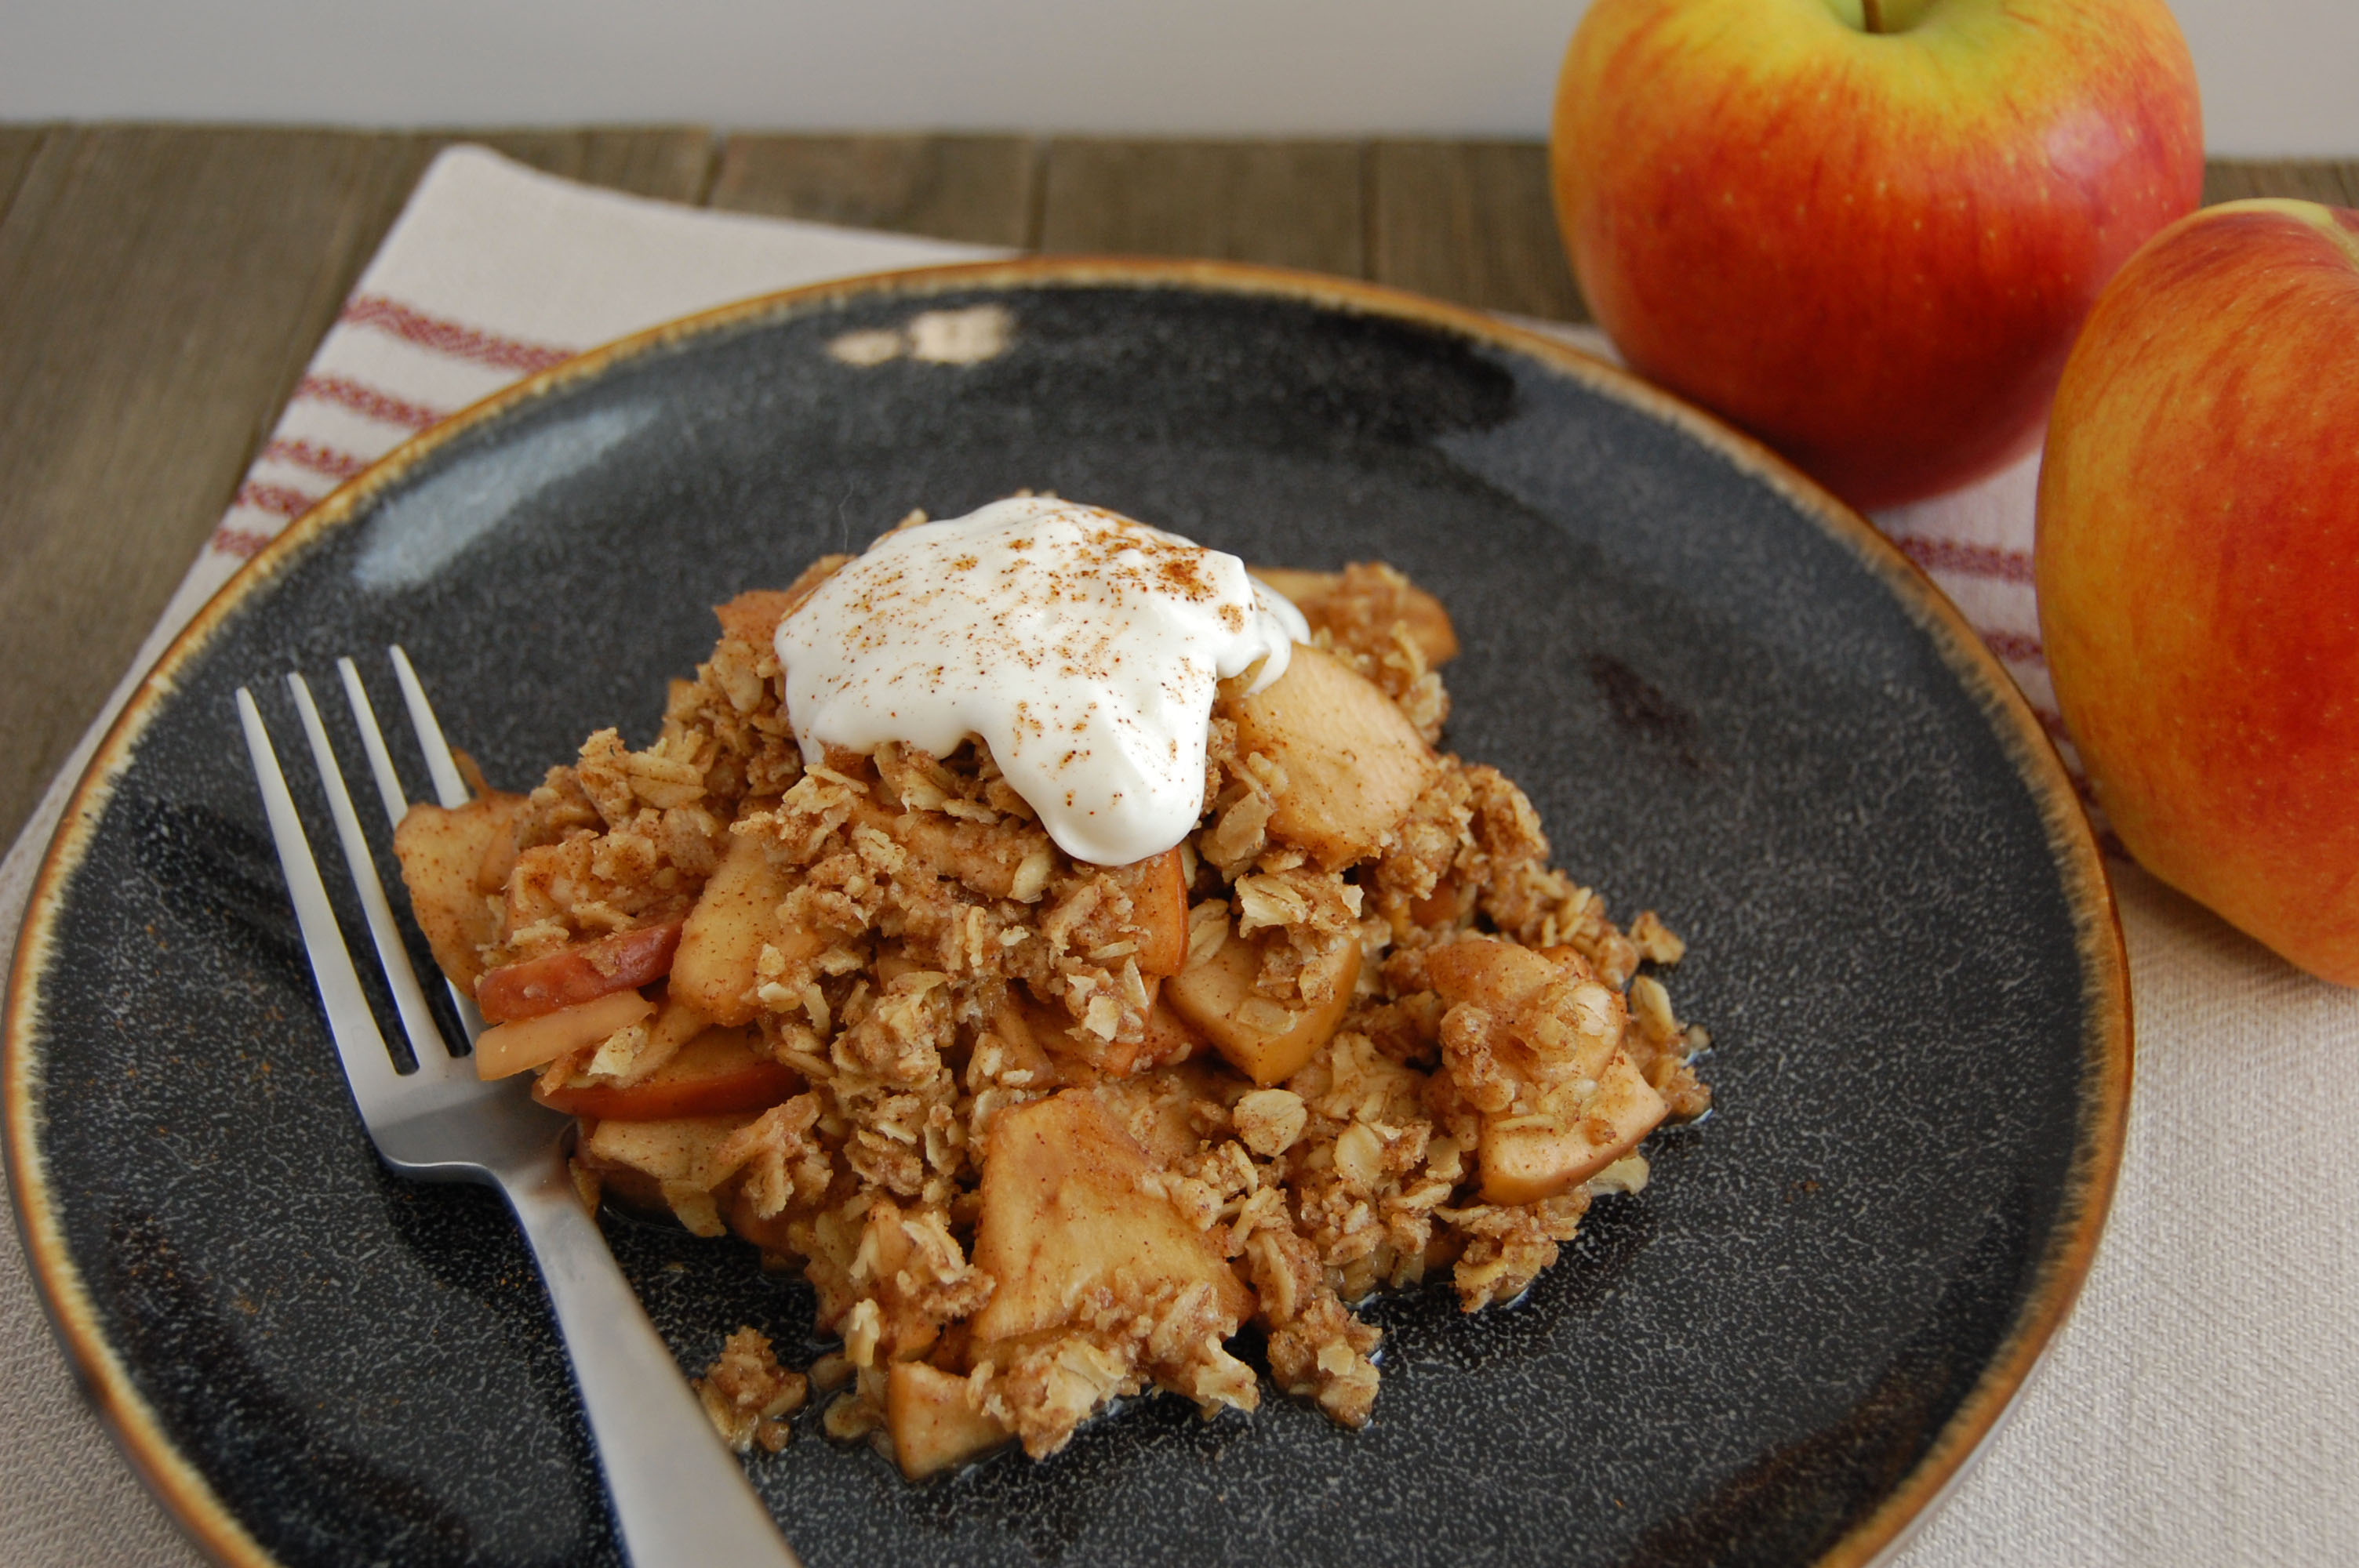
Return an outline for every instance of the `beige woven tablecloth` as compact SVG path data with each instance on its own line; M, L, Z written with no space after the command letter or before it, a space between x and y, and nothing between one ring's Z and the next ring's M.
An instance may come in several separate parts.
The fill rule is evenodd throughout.
M2138 1066L2124 1169L2107 1236L2080 1306L1984 1458L1898 1559L1909 1568L2094 1564L2329 1564L2359 1562L2359 996L2304 977L2188 902L2115 862L2136 1018ZM233 506L142 654L135 676L237 566L335 483L434 419L573 351L727 299L837 276L991 254L969 247L670 207L540 177L479 149L457 148L437 160L326 340ZM77 1393L40 1313L13 1227L0 1232L0 1563L12 1568L112 1568L194 1563L196 1554L145 1494ZM2052 724L2029 580L2033 461L1983 484L1878 519L1958 601ZM0 869L0 934L12 943L29 880L96 730Z

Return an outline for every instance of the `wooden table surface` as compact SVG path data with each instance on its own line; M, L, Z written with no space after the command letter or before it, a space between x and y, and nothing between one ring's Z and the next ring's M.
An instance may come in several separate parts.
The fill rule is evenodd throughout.
M310 356L434 151L454 140L475 140L549 172L670 200L1028 249L1194 254L1278 264L1376 280L1485 308L1573 320L1585 316L1555 234L1540 144L1391 141L1200 142L940 135L786 136L666 127L407 133L134 125L0 125L0 841L12 837L112 687L223 510ZM2359 207L2359 160L2344 163L2213 163L2206 200L2281 193Z

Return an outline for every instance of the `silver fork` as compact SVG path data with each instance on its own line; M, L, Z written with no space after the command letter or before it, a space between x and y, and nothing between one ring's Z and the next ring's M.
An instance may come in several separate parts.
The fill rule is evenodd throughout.
M454 1054L429 1011L310 689L299 674L288 678L383 968L417 1061L413 1071L398 1071L354 970L257 707L245 687L235 694L244 731L332 1033L361 1117L382 1159L397 1173L419 1179L486 1182L501 1190L527 1238L548 1288L598 1451L625 1552L636 1568L709 1563L720 1568L799 1568L737 1461L719 1440L669 1352L639 1305L568 1174L561 1143L571 1119L532 1102L517 1082L481 1082L469 1059ZM462 806L468 795L415 673L399 647L388 650L419 741L444 806ZM406 808L400 784L353 661L337 665L388 816L397 822ZM483 1027L469 999L452 988L471 1038Z

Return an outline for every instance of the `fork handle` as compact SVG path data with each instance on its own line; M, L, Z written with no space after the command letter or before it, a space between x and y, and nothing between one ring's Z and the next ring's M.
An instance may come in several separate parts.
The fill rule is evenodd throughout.
M594 1219L586 1212L560 1159L534 1173L505 1174L499 1182L537 1260L551 1299L599 1455L625 1556L636 1568L706 1564L713 1568L800 1568L737 1460L723 1445L616 1264Z

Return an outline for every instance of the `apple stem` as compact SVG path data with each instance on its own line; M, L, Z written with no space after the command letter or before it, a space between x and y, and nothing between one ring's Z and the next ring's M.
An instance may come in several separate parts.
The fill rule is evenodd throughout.
M1882 34L1886 31L1881 0L1861 0L1864 30L1871 34Z

